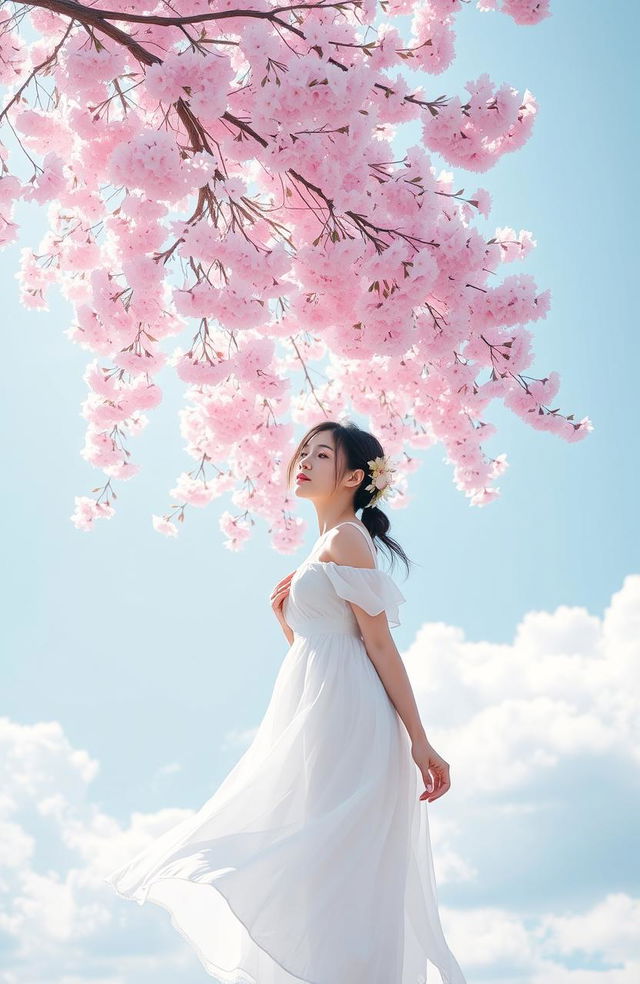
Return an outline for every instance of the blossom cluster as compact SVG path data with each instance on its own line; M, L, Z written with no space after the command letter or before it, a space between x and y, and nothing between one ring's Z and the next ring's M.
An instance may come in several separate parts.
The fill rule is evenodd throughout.
M551 297L525 272L498 273L527 257L536 244L531 231L500 226L487 237L478 224L490 217L491 195L481 187L464 190L464 178L435 164L435 153L451 167L482 174L532 136L538 108L532 92L494 83L486 73L466 83L464 94L433 97L430 82L454 60L455 20L468 6L446 0L368 0L273 12L269 0L237 8L225 0L182 0L151 17L145 5L127 4L124 21L95 4L89 31L79 7L74 16L33 8L23 16L31 41L20 36L21 21L0 21L0 82L5 86L5 113L35 169L24 176L0 142L0 246L16 241L15 205L23 200L47 206L49 228L36 248L23 250L18 278L23 305L47 311L50 290L55 285L74 312L66 335L88 352L85 457L108 481L96 500L80 495L73 519L82 530L113 512L108 493L112 482L137 473L126 441L147 426L147 415L163 398L158 376L172 368L188 388L179 426L194 467L178 477L167 513L152 517L156 530L174 536L187 506L203 506L227 492L233 505L220 522L231 550L244 544L256 515L267 521L276 549L295 550L303 533L283 478L296 428L357 412L396 461L394 508L408 504L408 476L418 463L409 450L443 444L457 487L477 506L495 499L507 456L489 456L482 447L495 428L485 419L490 402L500 400L530 425L576 442L592 427L555 407L558 373L532 378L533 336L527 325L547 316ZM500 10L519 24L534 25L550 13L541 0L478 0L479 11ZM410 146L400 155L395 136L400 124L412 124ZM424 73L420 88L410 85L404 67Z

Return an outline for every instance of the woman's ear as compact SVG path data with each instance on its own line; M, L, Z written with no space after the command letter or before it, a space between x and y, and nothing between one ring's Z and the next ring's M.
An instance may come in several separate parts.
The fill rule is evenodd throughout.
M363 469L356 469L353 473L350 479L347 480L348 487L355 487L359 486L365 477L365 473Z

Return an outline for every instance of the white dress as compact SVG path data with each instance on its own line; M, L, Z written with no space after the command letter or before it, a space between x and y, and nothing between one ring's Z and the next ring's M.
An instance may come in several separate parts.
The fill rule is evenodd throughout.
M190 943L209 975L232 984L422 984L429 979L427 959L437 967L443 984L465 984L465 978L444 937L439 917L428 821L429 803L417 800L425 785L411 756L409 737L366 651L350 601L374 615L384 610L391 626L399 625L398 605L406 600L390 576L381 570L346 566L314 559L322 547L323 534L296 571L282 612L295 637L280 666L269 705L250 746L201 810L165 833L104 880L123 898L156 903L169 911L172 925ZM376 557L372 540L357 523L351 523L361 530Z

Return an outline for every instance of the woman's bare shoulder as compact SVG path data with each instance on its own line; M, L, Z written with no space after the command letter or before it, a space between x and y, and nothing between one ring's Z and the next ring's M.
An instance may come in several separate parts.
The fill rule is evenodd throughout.
M328 533L318 559L324 562L333 562L340 565L369 568L375 567L371 550L366 541L363 532L370 537L363 524L358 524L362 532L351 524L345 523L337 526Z

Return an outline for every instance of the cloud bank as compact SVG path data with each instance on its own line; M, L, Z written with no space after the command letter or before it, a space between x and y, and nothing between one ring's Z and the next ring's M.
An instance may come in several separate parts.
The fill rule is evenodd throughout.
M530 612L520 621L511 644L466 641L459 627L426 622L403 656L430 740L451 765L452 790L429 807L442 919L447 937L469 980L494 984L636 984L640 979L640 876L636 836L640 792L640 575L629 575L600 618L582 608L560 606L553 612ZM124 826L91 799L91 786L100 764L85 750L72 747L60 722L20 723L0 717L0 984L196 984L207 978L198 960L169 924L168 914L153 905L141 907L118 898L101 879L192 811L171 806L156 812L134 812ZM159 771L169 775L181 767L172 761Z

